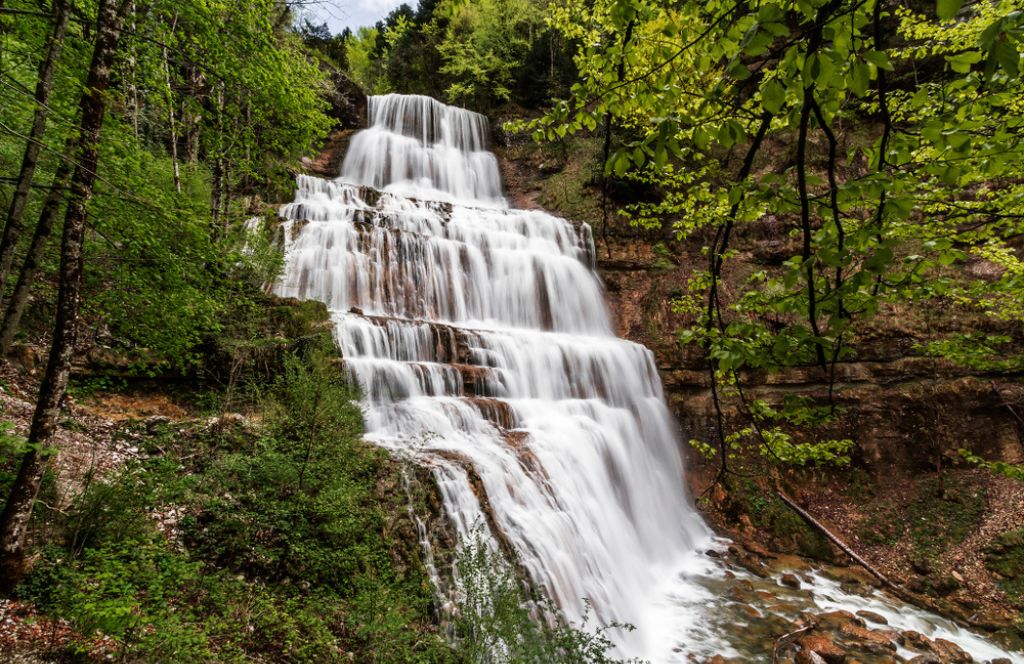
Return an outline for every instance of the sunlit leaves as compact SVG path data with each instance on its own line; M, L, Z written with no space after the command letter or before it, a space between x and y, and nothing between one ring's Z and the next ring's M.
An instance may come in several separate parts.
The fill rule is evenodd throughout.
M608 175L657 187L661 199L629 208L628 218L648 229L671 224L681 239L704 243L703 257L722 259L722 274L699 282L706 290L703 300L688 290L674 305L694 320L680 341L703 348L723 384L750 370L767 371L817 363L815 347L838 360L850 358L849 340L881 312L908 306L954 306L970 309L996 323L1024 320L1024 277L1019 270L1019 253L1007 239L1024 233L1024 88L1020 82L1024 17L1016 0L966 4L944 0L923 12L882 0L877 27L874 3L840 2L824 17L826 2L765 0L754 7L723 0L704 3L634 0L635 34L629 45L622 79L618 73L625 16L611 1L564 0L550 24L588 45L576 53L582 79L562 107L535 123L549 130L577 114L601 118L608 112L620 133L605 169ZM711 292L730 272L735 251L710 242L746 224L771 219L785 253L742 285ZM795 143L803 121L806 135L807 226L800 224L802 207L796 186ZM737 174L765 113L772 121L749 178L739 181ZM967 278L965 264L983 262L986 279ZM828 164L829 133L837 137L835 163ZM948 345L939 347L952 360L966 356ZM788 449L781 437L772 447L782 457Z

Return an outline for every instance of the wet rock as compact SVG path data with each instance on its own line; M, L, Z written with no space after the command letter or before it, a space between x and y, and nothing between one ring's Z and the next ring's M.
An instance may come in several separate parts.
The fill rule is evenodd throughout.
M888 620L883 616L877 613L867 610L858 610L856 615L872 623L884 625L888 625Z
M821 575L831 580L852 586L856 586L861 585L865 586L880 587L881 583L873 575L859 567L835 567L825 566L820 571Z
M896 641L898 637L897 632L886 630L872 630L853 623L847 623L841 627L840 632L847 641L846 645L854 647L858 651L879 655L894 653L897 649Z
M802 651L797 655L796 664L827 664L827 660L818 654L812 651Z
M758 610L751 606L746 604L740 605L740 610L747 615L753 619L761 619L763 616Z
M781 585L796 589L799 589L801 585L799 580L797 576L791 573L786 573L781 576L780 581Z
M1011 660L1007 658L998 658L989 660L988 664L1012 664Z
M838 631L847 625L853 624L861 627L865 626L864 622L848 611L842 610L835 610L815 616L822 628Z
M932 655L918 655L909 660L908 659L908 664L943 664L939 659Z
M943 663L956 664L968 664L974 662L973 658L964 650L954 643L944 639L938 638L933 641L934 652Z
M904 645L909 648L914 650L926 652L933 652L933 643L929 638L918 632L911 630L901 632L904 640Z
M797 663L816 661L802 656L806 654L816 655L827 664L843 664L846 659L846 652L833 641L832 637L827 634L819 633L801 637L797 642L801 650L797 657Z
M744 548L751 553L761 558L771 560L777 557L762 546L755 542L751 541L744 544Z

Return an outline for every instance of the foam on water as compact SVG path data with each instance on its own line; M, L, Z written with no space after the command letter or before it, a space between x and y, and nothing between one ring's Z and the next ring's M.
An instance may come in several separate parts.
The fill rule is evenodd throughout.
M650 350L614 336L601 284L592 267L594 252L590 231L543 212L510 209L502 195L497 161L486 149L488 127L483 116L417 96L388 95L369 99L369 128L354 136L337 181L298 176L296 200L282 209L287 265L278 294L324 301L333 312L337 338L348 369L363 387L368 436L380 445L412 455L433 470L449 518L464 539L482 522L512 546L524 570L556 601L571 622L582 620L589 602L597 622L632 622L637 631L615 633L622 654L667 660L682 637L728 653L729 645L702 623L692 601L703 602L708 591L690 580L712 534L694 510L684 488L680 447ZM483 506L474 485L487 495Z

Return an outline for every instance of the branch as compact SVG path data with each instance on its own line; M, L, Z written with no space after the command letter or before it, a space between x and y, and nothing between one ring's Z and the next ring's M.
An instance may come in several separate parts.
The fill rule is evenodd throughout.
M868 563L828 529L781 491L776 490L778 497L811 525L823 534L856 562L873 575L884 585L902 595L904 591L874 567Z

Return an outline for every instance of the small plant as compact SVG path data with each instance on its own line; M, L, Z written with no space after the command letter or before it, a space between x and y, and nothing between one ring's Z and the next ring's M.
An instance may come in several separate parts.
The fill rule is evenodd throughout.
M591 628L588 624L589 613L579 625L570 624L550 599L535 589L531 590L519 579L513 568L488 539L479 531L460 549L456 566L459 583L458 616L455 622L456 650L465 661L481 664L527 663L536 664L609 664L622 661L612 657L613 644L607 635L610 630L632 631L634 626L616 623Z

